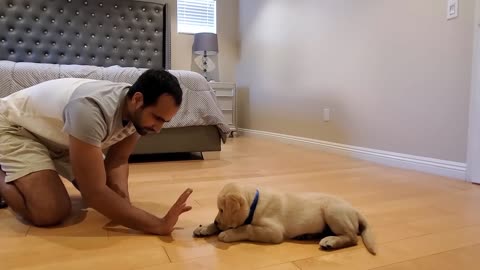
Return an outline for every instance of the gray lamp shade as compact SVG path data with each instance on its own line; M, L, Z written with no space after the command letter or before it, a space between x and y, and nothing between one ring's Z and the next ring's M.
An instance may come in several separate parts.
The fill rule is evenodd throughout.
M207 55L214 55L218 53L218 42L217 35L213 33L196 33L194 36L193 52L196 54L201 54L203 55L205 51Z

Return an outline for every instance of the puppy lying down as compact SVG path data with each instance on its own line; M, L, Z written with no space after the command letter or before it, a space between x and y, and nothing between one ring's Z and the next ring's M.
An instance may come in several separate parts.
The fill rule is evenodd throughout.
M200 225L194 232L194 236L200 237L205 236L218 235L219 240L225 242L231 242L248 240L253 242L280 243L287 239L293 239L308 235L321 234L327 227L333 232L332 236L323 237L319 244L323 249L336 249L357 245L357 235L361 235L364 243L368 251L375 255L376 251L373 234L365 218L347 202L330 195L319 193L285 193L263 188L259 189L253 186L231 183L224 186L217 197L218 213L213 224L205 226Z

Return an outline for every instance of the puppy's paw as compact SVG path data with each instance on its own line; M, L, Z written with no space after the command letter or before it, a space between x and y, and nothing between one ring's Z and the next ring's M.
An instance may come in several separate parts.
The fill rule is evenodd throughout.
M225 231L221 232L218 236L219 241L221 241L227 243L232 242L234 241L232 233L230 230Z
M324 238L320 241L320 246L322 249L329 250L335 249L337 246L337 239L338 238L329 236Z
M214 235L218 233L218 230L214 224L211 224L207 226L203 226L201 225L195 229L193 233L195 237L203 237L210 236Z

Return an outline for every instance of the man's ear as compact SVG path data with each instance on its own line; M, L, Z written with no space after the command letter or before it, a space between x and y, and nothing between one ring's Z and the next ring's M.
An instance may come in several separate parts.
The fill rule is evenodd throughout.
M135 109L138 109L142 107L144 102L144 98L142 93L138 92L137 92L133 95L132 100L133 104L135 105Z
M233 213L241 209L241 207L243 207L246 202L246 200L239 194L233 193L235 194L229 194L225 196L225 207L227 212Z

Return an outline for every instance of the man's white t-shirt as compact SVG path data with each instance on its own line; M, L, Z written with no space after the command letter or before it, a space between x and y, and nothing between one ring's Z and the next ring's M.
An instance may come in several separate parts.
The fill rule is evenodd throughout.
M136 130L131 122L125 124L122 118L122 109L130 84L99 80L72 78L64 78L44 82L19 91L0 99L0 109L2 114L10 123L24 128L44 142L46 147L53 150L68 149L68 139L69 135L92 145L105 149L133 134Z

